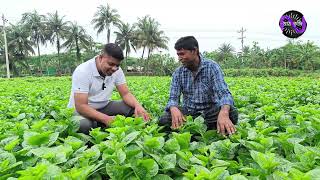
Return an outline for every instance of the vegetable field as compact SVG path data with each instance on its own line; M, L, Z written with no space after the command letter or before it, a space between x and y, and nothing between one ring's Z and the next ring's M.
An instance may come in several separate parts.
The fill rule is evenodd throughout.
M77 119L72 118L72 110L66 108L70 92L71 78L41 78L1 79L0 84L0 179L57 179L61 180L76 179L156 179L160 180L175 179L224 179L231 180L254 179L282 180L291 179L297 180L304 179L320 179L320 79L311 78L226 78L240 114L240 122L237 126L237 133L228 137L224 137L211 130L207 131L201 117L194 119L189 117L183 127L169 134L164 134L156 123L167 102L170 81L170 77L128 77L127 81L130 89L152 116L152 122L144 123L142 119L118 116L110 128L104 130L96 128L91 131L89 136L76 132L79 125ZM112 99L119 99L119 95L115 92Z

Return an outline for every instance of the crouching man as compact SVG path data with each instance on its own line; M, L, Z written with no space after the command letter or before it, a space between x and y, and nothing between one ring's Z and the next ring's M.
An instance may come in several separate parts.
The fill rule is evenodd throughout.
M123 71L119 66L121 61L124 59L122 49L115 44L111 43L105 45L101 54L79 65L72 74L72 88L68 107L72 108L75 107L75 118L80 120L80 127L79 131L88 135L91 128L102 127L107 127L113 120L116 115L132 116L132 115L144 117L144 120L150 120L147 112L130 92L127 86L125 77ZM116 87L122 99L121 101L110 101L114 87Z
M222 70L216 62L205 58L200 55L198 43L196 39L193 36L181 37L175 44L175 47L179 60L183 64L174 71L172 78L169 99L164 115L159 120L159 124L167 127L167 131L170 127L174 128L178 128L183 125L186 115L190 115L194 118L200 115L204 116L205 122L209 130L210 129L217 129L220 134L233 134L236 130L235 125L238 120L238 113L236 107L235 109L233 98L224 79ZM183 102L181 107L180 105L180 97L183 93Z

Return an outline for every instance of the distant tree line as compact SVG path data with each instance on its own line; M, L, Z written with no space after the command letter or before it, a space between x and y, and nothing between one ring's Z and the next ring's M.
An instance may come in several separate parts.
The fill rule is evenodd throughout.
M103 43L94 42L93 38L87 34L86 30L76 22L67 21L65 16L61 15L57 11L43 15L35 11L23 13L19 22L6 27L11 72L16 76L23 74L34 75L36 74L40 75L54 68L57 75L62 74L71 73L77 65L97 54L101 50ZM106 30L107 36L105 43L109 43L111 34L115 34L115 42L124 50L125 59L121 66L126 71L128 66L142 68L144 72L156 75L170 75L179 64L175 57L171 57L167 54L155 53L155 50L167 50L169 38L165 34L160 28L160 23L148 15L142 17L138 17L136 23L130 24L122 21L117 9L112 9L108 3L106 6L100 5L94 15L91 22L98 35ZM281 68L291 70L303 70L314 71L320 69L320 51L319 47L310 41L304 43L300 41L295 42L291 40L285 45L279 48L265 50L261 48L257 42L253 42L252 46L245 46L242 52L235 52L235 48L230 44L224 43L218 49L211 52L202 52L203 56L207 57L216 61L225 69L251 68L256 69ZM0 57L1 75L5 76L5 67L4 44L3 36L0 37ZM52 43L56 48L56 53L49 55L41 55L41 47ZM136 58L130 57L130 53L139 49L142 51L141 58ZM1 33L3 27L0 26Z
M320 51L319 47L310 41L304 43L300 41L295 42L290 39L287 44L279 48L265 50L260 47L257 42L253 42L253 46L245 46L242 53L235 53L234 47L230 44L223 44L216 50L212 52L204 52L204 56L213 59L219 63L223 68L276 68L304 70L312 71L320 69Z

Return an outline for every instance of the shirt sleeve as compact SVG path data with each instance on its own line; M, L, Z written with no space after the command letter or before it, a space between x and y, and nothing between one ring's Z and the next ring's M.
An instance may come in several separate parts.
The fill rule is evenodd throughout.
M72 77L72 88L73 92L80 93L88 93L89 91L90 82L89 77L87 74L88 73L83 72L80 70L76 69L73 74Z
M126 82L125 76L122 69L120 67L117 72L115 73L117 73L115 77L115 81L114 82L116 86L123 84L127 83Z
M169 111L170 107L174 106L178 107L180 99L181 91L180 81L178 75L179 73L176 71L175 71L172 77L171 83L170 90L169 100L165 109L167 111Z
M223 72L219 65L215 63L212 68L213 68L213 90L216 103L218 103L219 107L226 105L234 106L234 101L232 95L229 90L224 78Z

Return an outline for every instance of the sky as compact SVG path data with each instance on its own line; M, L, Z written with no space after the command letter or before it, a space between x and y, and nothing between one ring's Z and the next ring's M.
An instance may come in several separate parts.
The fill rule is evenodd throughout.
M21 15L25 12L29 12L36 10L41 14L53 13L56 9L60 15L65 15L65 20L71 21L75 21L86 29L89 34L98 42L106 43L106 31L98 35L91 24L91 20L99 5L105 5L108 3L112 8L117 9L122 21L132 24L136 22L138 17L149 15L157 20L161 25L160 29L164 30L165 34L170 40L168 44L169 50L163 50L162 53L169 53L175 57L174 43L182 36L192 35L196 37L199 43L199 48L201 52L206 51L212 51L218 48L223 43L229 43L235 48L236 52L241 51L241 43L239 30L243 27L246 31L245 34L244 45L252 46L253 41L258 42L261 47L265 49L271 49L280 47L288 42L288 38L283 35L279 26L279 18L286 12L290 10L297 10L303 14L307 22L307 28L304 34L297 39L305 42L309 40L320 46L320 21L319 2L312 0L306 0L302 1L294 0L289 1L271 0L260 1L248 0L233 1L229 0L218 1L208 0L199 0L195 1L187 0L163 0L159 1L147 0L92 0L88 1L70 0L0 0L0 14L4 14L10 23L15 23L21 19ZM46 47L42 47L42 53L48 53L56 52L54 46L49 45ZM132 53L131 56L140 56L141 50L136 53ZM115 35L111 35L111 42L115 39Z

